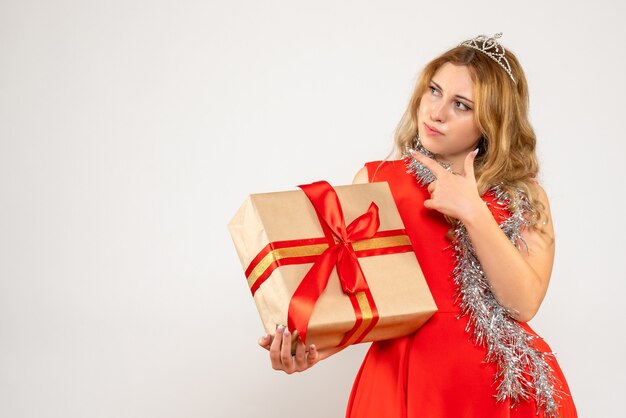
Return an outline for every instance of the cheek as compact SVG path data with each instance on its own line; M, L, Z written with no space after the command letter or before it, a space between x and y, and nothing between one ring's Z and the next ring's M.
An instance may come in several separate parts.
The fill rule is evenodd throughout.
M424 100L422 100L420 104L420 106L417 113L418 115L418 120L419 122L423 122L424 121L427 114L428 105L426 101Z
M430 105L430 101L428 95L424 94L421 98L419 106L417 113L418 113L418 116L422 116L422 117L426 115Z
M461 122L460 126L461 130L464 136L472 138L476 138L480 137L480 131L477 125L473 119L473 117L469 117Z

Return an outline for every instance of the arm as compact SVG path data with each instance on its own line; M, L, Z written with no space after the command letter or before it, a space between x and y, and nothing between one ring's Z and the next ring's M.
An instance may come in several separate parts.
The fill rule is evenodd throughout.
M448 172L433 160L416 152L413 156L428 167L438 178L427 187L432 197L424 202L424 206L460 220L464 223L477 255L495 297L500 304L509 310L516 319L523 322L529 321L536 313L545 295L551 274L554 257L554 235L547 196L539 186L540 200L547 208L549 221L545 225L546 235L534 229L526 230L521 233L528 245L528 251L520 251L507 239L478 193L473 168L474 156L472 152L468 154L465 161L465 175L456 175Z
M513 245L501 230L486 205L478 202L461 220L465 225L477 255L494 294L499 303L508 309L515 319L525 322L533 318L545 296L551 275L554 258L554 233L547 196L541 187L538 185L540 200L544 205L549 216L543 233L533 228L523 229L522 234L528 246L520 251Z
M339 352L346 347L336 348L331 348L319 351L312 343L307 351L305 346L300 339L296 344L296 349L295 356L292 356L291 352L292 334L281 325L277 329L273 340L267 334L259 339L258 344L265 349L269 351L272 367L276 370L282 370L288 374L304 371L321 361ZM353 181L353 184L368 183L368 177L367 168L365 167L358 171Z

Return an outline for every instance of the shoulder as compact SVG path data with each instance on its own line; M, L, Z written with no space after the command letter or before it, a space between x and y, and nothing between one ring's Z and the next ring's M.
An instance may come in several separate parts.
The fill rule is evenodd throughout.
M406 173L406 162L405 158L400 160L382 160L367 162L356 174L352 183L363 183L379 181L384 181L398 173Z
M544 204L548 204L548 196L546 191L538 179L531 179L530 183L530 187L534 192L535 195L540 202Z
M548 195L545 189L537 182L534 185L536 195L537 209L540 212L538 230L544 233L549 242L554 242L554 227L552 214Z
M549 218L551 217L550 212L550 205L548 195L546 191L539 181L532 179L530 186L530 192L532 193L533 199L538 210L543 212ZM547 219L543 221L550 221L550 219Z
M369 179L368 170L366 166L364 166L357 172L352 182L352 184L357 184L368 183Z
M537 192L537 197L540 202L547 206L549 205L549 201L547 193L543 187L541 186L539 182L534 182L534 187Z
M536 216L530 228L523 228L522 235L530 244L540 248L547 248L554 252L554 241L555 237L554 228L548 195L546 191L539 182L533 180L532 187L531 185L534 200L533 205L536 211Z
M368 183L373 176L373 175L386 161L373 161L365 163L363 167L357 172L353 180L353 184Z

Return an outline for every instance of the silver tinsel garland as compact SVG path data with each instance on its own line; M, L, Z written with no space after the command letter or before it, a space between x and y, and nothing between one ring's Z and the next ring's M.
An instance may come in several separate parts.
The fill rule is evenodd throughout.
M556 386L556 379L546 358L555 356L550 352L542 352L535 348L533 340L540 338L527 332L495 298L477 257L466 228L459 220L454 230L453 246L456 261L452 276L457 288L457 300L462 316L469 315L467 329L475 343L486 348L486 361L497 363L497 372L495 378L497 386L496 400L503 401L509 397L514 404L533 396L537 404L537 414L544 407L546 418L557 418L558 404L557 400L561 395ZM518 242L526 245L520 231L528 222L524 215L529 209L529 204L523 191L518 189L511 216L498 225L511 242L519 248ZM411 157L407 165L408 171L416 177L422 186L430 183L437 179L428 168L418 161ZM496 204L508 209L511 203L511 197L498 185L489 189L496 196ZM432 158L433 154L421 146L418 139L415 150ZM446 170L451 167L440 163Z

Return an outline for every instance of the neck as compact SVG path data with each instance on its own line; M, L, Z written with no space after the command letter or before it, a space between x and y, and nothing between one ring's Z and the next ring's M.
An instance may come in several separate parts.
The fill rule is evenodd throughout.
M434 159L439 162L443 165L449 167L448 170L455 174L464 175L464 159L459 157L460 158L447 158L438 154L434 154Z

